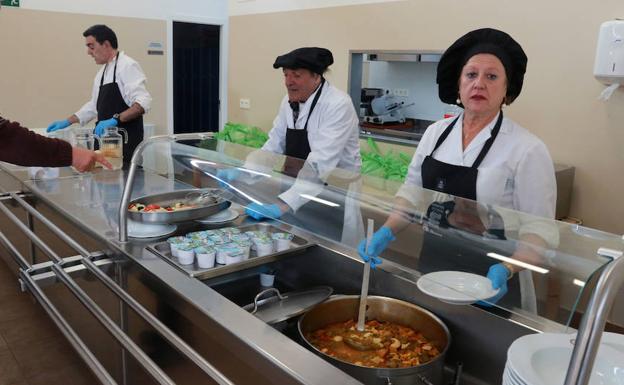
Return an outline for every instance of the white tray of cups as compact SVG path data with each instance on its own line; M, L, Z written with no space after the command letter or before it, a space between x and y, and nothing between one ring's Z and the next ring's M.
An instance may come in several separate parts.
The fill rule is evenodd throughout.
M205 279L267 263L313 245L305 239L266 223L259 223L251 225L238 227L227 227L193 232L180 236L173 236L164 241L148 245L147 249L159 256L190 276L201 279Z

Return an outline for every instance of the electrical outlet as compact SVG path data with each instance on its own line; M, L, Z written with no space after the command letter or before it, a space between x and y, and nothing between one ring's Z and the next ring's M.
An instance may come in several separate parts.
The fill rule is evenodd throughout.
M250 109L250 99L240 99L239 102L240 108L243 109Z
M409 96L409 92L408 89L394 89L393 92L394 95L397 96L401 97L405 97Z

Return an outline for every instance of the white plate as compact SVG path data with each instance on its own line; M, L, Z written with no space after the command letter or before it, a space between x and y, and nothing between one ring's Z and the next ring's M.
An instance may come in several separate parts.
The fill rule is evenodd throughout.
M554 384L563 384L568 367L573 348L574 334L543 333L524 336L516 340L510 347L508 353L508 366L512 370L510 374L521 384L541 385ZM589 385L624 385L624 336L613 333L604 333L590 377Z
M498 289L494 290L489 279L485 277L475 274L456 271L441 271L427 274L422 276L417 282L418 288L425 293L447 303L454 304L470 304L481 300L485 300L494 296L498 293Z
M128 236L135 238L148 238L159 237L163 236L168 235L176 231L177 227L176 225L158 224L149 224L141 223L130 220L128 220Z
M517 381L512 375L511 369L507 366L506 366L503 373L503 385L522 385L522 383Z
M238 211L230 208L230 209L220 211L220 212L210 216L204 218L198 219L195 221L205 224L217 224L226 222L230 222L236 219L239 215Z

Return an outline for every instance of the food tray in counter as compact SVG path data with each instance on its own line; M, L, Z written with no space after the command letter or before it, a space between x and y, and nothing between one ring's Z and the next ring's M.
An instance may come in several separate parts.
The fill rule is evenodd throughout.
M217 213L230 207L231 203L228 199L228 193L221 189L213 188L209 189L192 189L178 190L170 192L144 196L135 199L129 202L128 218L136 222L150 224L167 224L185 222L196 219L204 218ZM200 201L193 206L187 206L182 209L175 209L176 206L184 206L185 203L194 200ZM146 209L139 211L134 211L130 209L138 205L145 206ZM146 210L151 206L159 207L159 211L150 211ZM164 207L169 207L171 211L167 211Z
M215 262L214 267L207 268L203 268L199 266L197 257L194 259L192 264L182 264L179 259L172 254L170 242L165 241L149 244L147 249L174 266L189 276L201 279L206 279L253 267L274 261L298 251L305 249L314 245L305 239L296 235L292 234L292 238L287 249L279 251L273 251L264 255L258 255L258 251L252 248L249 253L249 257L238 262L227 264L218 264ZM265 232L271 235L275 233L287 233L289 232L267 223L259 223L255 224L233 227L242 233L249 232Z

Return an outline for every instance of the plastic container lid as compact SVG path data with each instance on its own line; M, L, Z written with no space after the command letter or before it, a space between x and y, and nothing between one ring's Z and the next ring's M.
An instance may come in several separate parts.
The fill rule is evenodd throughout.
M302 314L316 305L326 300L333 292L333 288L326 286L320 286L300 291L296 291L282 294L275 288L271 288L261 291L255 298L254 303L246 305L243 308L268 324L274 324ZM260 299L268 293L273 293L274 295L267 298Z

